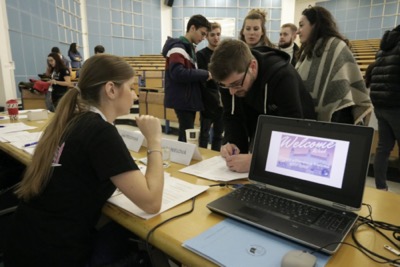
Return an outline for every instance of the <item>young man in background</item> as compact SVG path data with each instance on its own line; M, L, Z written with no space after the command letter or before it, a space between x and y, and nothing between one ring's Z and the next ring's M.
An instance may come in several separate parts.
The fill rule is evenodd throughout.
M222 116L223 110L218 84L213 80L209 80L202 84L202 94L204 109L200 114L200 129L199 146L207 149L208 141L209 143L211 125L213 125L213 131L211 143L211 150L220 151L221 143L222 142L223 126ZM213 52L219 43L221 36L221 24L214 22L211 25L211 31L207 35L208 46L204 48L196 53L199 69L203 69L208 71L208 65Z
M185 130L194 128L194 124L196 112L204 110L201 92L201 83L212 79L211 74L206 70L198 69L195 48L197 44L204 40L210 28L210 24L204 16L200 15L194 15L189 20L187 24L186 34L177 38L168 38L163 48L162 54L166 58L165 75L165 93L164 104L166 108L173 108L178 118L179 126L179 134L178 141L186 142L186 135Z

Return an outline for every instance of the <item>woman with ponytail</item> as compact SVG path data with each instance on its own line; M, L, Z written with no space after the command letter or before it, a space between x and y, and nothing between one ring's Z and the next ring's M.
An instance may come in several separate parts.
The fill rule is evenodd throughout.
M21 200L14 217L7 241L5 256L6 266L95 266L93 259L99 232L94 228L100 217L102 207L117 188L139 207L150 214L160 211L163 189L163 173L161 149L161 126L159 120L151 116L141 116L136 118L137 125L147 140L148 149L153 153L148 153L148 165L145 175L139 170L113 123L118 116L128 114L136 95L131 89L133 82L134 70L120 57L100 53L88 59L81 70L78 87L68 90L57 106L56 111L37 146L35 152L16 193ZM109 264L116 257L101 255L106 259L100 264ZM111 251L102 250L107 253Z

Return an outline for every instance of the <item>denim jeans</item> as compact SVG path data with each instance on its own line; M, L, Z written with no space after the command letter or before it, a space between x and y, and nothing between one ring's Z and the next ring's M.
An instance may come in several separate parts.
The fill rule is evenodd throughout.
M49 111L54 112L55 110L52 99L52 93L51 91L47 91L45 97L45 101L46 107Z
M400 144L400 125L399 121L400 113L400 108L381 108L377 107L379 108L375 108L375 114L378 121L378 125L379 137L378 144L375 155L374 164L374 171L376 188L381 189L387 188L386 179L387 181L387 173L389 158L391 152L397 139L397 144Z
M188 129L192 129L194 128L194 124L196 113L196 111L181 110L175 109L174 109L176 114L178 118L179 126L178 137L178 141L186 142L186 134L185 130Z
M220 151L220 149L222 141L223 125L222 114L217 119L213 119L207 118L202 115L200 117L200 129L199 146L204 148L208 148L207 147L210 137L210 133L211 125L213 125L213 130L211 144L211 149L216 151Z

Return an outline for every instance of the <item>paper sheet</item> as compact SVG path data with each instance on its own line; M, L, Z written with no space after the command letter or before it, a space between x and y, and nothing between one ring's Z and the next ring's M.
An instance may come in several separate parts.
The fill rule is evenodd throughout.
M162 206L160 212L156 214L149 214L145 212L138 207L130 200L124 195L118 191L111 196L108 201L144 219L149 219L189 199L205 191L210 187L192 184L170 176L166 171L164 174L164 189L163 193Z
M4 134L12 132L16 132L33 129L37 128L33 126L29 126L23 123L19 122L17 123L12 123L4 124L0 124L0 137Z
M204 178L215 181L230 181L239 179L248 178L248 173L240 173L234 172L229 170L224 159L220 156L215 156L192 165L184 168L179 171Z

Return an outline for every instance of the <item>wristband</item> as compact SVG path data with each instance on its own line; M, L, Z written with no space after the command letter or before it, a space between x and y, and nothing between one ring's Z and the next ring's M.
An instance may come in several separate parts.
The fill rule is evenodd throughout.
M149 155L154 152L159 152L162 156L162 150L156 149L148 149L147 151L147 155Z

